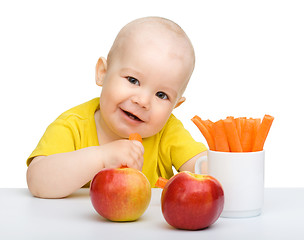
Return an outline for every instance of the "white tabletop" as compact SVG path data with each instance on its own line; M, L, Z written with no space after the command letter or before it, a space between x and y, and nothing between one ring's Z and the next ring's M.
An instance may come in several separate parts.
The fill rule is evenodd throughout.
M292 189L265 189L265 201L262 215L253 218L237 219L220 218L210 227L203 230L195 231L177 230L167 224L162 215L160 201L161 189L152 189L152 198L148 209L138 221L121 223L111 222L99 216L93 208L89 196L89 189L81 189L67 198L61 199L40 199L31 196L27 189L17 189L2 188L0 191L0 240L19 239L53 239L87 239L139 239L143 240L150 239L158 240L163 239L182 240L196 240L231 239L235 240L240 239L245 240L252 239L256 240L267 239L304 239L304 222L302 218L304 215L304 188Z

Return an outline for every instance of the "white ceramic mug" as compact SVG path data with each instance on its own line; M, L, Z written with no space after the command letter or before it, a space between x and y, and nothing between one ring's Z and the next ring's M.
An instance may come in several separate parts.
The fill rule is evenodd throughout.
M225 198L224 208L221 217L229 217L233 218L250 217L256 216L261 214L264 197L264 167L265 151L253 152L221 152L208 150L207 156L201 158L196 162L195 169L196 173L202 174L202 164L207 161L208 174L216 178L222 185L224 192L224 200Z

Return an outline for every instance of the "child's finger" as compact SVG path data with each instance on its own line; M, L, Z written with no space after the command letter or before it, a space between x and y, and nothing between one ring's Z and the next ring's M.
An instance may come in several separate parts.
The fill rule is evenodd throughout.
M130 152L128 157L125 157L125 161L122 162L122 165L133 168L140 170L142 170L143 162L143 156L141 154L134 152L136 151L131 151L133 152Z
M142 143L143 143L141 135L137 133L131 133L129 136L129 140L130 140L135 144L139 146L140 146L140 147L142 150L142 154L144 153L144 149Z
M133 167L139 170L142 170L143 162L143 156L138 155L134 157L132 163L131 163Z
M142 155L144 154L144 148L141 142L140 142L136 140L132 140L132 143L138 147L139 147L140 150Z
M133 167L138 169L139 170L143 169L142 168L144 159L143 156L144 149L141 143L137 141L132 141L132 145L133 145L130 149L130 159L129 165L130 163Z

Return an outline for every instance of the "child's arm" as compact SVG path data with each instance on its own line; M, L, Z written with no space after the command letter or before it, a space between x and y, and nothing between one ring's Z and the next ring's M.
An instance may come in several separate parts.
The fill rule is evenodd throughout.
M102 146L90 147L78 150L72 152L62 153L46 156L38 156L33 159L27 170L27 181L29 190L34 196L44 198L61 198L69 195L87 183L103 168L114 168L122 166L127 166L141 170L143 163L143 155L144 151L141 143L137 141L119 140L104 145Z
M195 164L198 159L203 156L207 155L207 151L203 151L205 152L202 152L192 158L183 164L179 169L180 173L182 171L186 171L195 172ZM203 173L206 174L207 174L207 163L203 163L202 167L203 169Z

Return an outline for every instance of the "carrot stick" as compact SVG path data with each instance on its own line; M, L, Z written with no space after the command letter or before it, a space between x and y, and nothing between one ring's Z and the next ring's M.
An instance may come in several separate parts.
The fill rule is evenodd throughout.
M215 150L214 140L213 137L206 127L203 123L203 121L196 115L191 119L193 122L198 128L205 138L209 147L210 150Z
M236 126L236 119L232 116L227 116L226 119L231 119L235 126Z
M214 124L211 120L207 119L209 120L202 120L203 125L205 126L212 136L212 132L213 124Z
M215 150L214 139L214 132L213 128L214 122L212 122L212 121L208 119L209 120L202 120L203 125L206 127L210 134L212 138L214 147L213 147L209 150Z
M257 132L257 130L261 122L261 119L259 118L255 118L254 121L255 125L254 123L255 127L254 127Z
M255 121L252 119L246 119L245 122L243 129L241 138L241 142L242 148L244 152L250 152L252 149L253 145L254 131L254 127Z
M236 118L235 121L238 134L238 135L241 140L241 129L242 131L241 126L241 122L240 118Z
M163 189L168 181L169 180L162 177L159 177L156 183L155 182L155 187L162 188Z
M131 133L129 136L129 140L136 140L142 143L142 139L140 134L136 133Z
M212 126L213 122L209 120L203 120L198 116L197 115L192 118L194 119L191 119L194 123L199 129L205 138L209 147L210 150L215 150L214 141L214 139L212 133Z
M252 139L252 149L256 138L257 132L261 123L261 119L259 118L255 118L254 121L254 126L253 135L254 135Z
M215 150L217 151L228 152L230 151L227 138L225 131L223 120L218 120L220 121L215 122L213 126L214 136Z
M252 151L262 151L268 134L271 126L274 119L275 118L269 115L265 115L262 121L262 122L259 127L257 133L253 147Z
M241 144L237 131L236 126L234 122L234 118L229 117L224 120L223 120L225 131L226 133L229 146L231 152L242 152L242 148Z
M240 117L241 127L241 134L242 134L244 126L245 123L247 118L245 117Z

